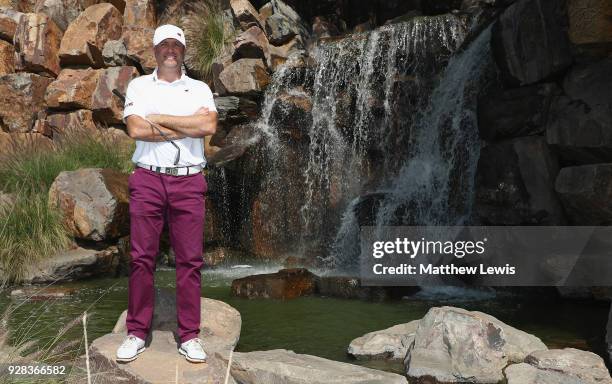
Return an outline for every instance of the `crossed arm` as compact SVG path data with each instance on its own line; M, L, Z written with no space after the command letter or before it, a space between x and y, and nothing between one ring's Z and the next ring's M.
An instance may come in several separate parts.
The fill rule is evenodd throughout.
M185 137L200 138L215 134L217 125L217 112L209 112L208 108L202 107L195 114L187 116L180 116L157 114L147 115L145 119L137 115L131 115L126 119L128 134L134 139L143 141L160 142L166 139L171 140L180 139ZM163 133L165 138L160 135L159 130Z

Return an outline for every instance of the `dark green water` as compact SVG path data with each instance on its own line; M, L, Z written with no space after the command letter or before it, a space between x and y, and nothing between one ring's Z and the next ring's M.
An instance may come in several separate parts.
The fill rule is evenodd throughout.
M252 300L230 297L231 280L255 272L247 269L219 272L209 271L204 273L202 294L207 297L227 302L241 313L243 323L241 337L236 349L242 352L282 348L332 359L392 370L401 370L401 366L383 367L374 362L367 363L355 362L345 354L351 340L368 332L381 329L422 317L431 306L449 305L486 312L515 327L538 336L550 347L574 347L593 351L603 356L605 330L608 307L597 303L540 299L525 300L510 296L468 302L404 300L376 302L319 297L309 297L286 301L261 299ZM27 301L10 297L10 289L1 293L0 310L13 303L14 311L10 318L9 327L13 332L13 337L47 340L53 337L61 327L87 310L92 314L88 322L88 337L90 341L111 331L118 317L127 306L127 278L115 278L63 284L62 287L75 288L76 292L65 298L40 301ZM156 286L174 289L174 271L157 271ZM82 338L81 328L77 327L67 337Z

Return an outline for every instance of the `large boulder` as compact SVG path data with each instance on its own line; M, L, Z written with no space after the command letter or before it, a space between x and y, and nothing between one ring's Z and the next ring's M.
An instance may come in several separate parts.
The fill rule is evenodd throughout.
M476 177L476 193L475 212L480 222L487 225L527 225L531 224L560 225L565 222L563 211L554 190L554 182L559 169L556 159L550 152L544 139L539 136L534 136L508 140L486 146L481 151Z
M247 121L256 119L259 114L257 103L248 99L232 96L225 97L220 97L214 98L218 113L218 121L225 126L232 126L243 123Z
M44 99L45 91L48 86L53 80L47 77L31 73L14 73L0 77L0 125L4 131L13 132L29 132L39 112L44 111Z
M92 111L86 109L83 109L72 112L65 113L63 112L49 114L45 119L48 126L51 131L51 136L55 139L61 139L67 136L76 134L93 135L97 128L93 119L93 115Z
M278 95L273 104L270 116L270 125L277 129L279 137L284 141L294 145L306 142L309 140L308 130L312 123L312 100L303 90L297 89L290 92L285 92Z
M58 54L63 34L60 28L47 15L40 13L27 13L22 16L15 32L14 44L15 44L16 55L15 66L17 71L25 71L46 74L53 77L57 76L60 71L60 63Z
M131 66L125 66L121 67L113 67L100 70L100 75L98 79L97 85L92 95L91 102L91 109L93 110L96 120L104 122L108 124L115 124L122 123L123 105L120 99L115 96L112 92L114 89L118 90L121 94L125 94L129 82L134 78L139 76L137 69Z
M272 71L276 71L280 66L286 63L293 53L297 52L301 52L301 45L298 38L296 36L284 45L278 46L270 45L269 48L268 66Z
M329 360L320 357L302 354L297 354L292 351L277 349L278 350L259 351L244 353L234 352L231 368L231 374L238 383L245 384L277 383L290 384L300 384L304 383L315 384L408 384L406 378L397 374L366 368L351 364ZM228 353L216 355L227 362Z
M234 42L234 46L233 61L243 58L258 59L264 59L267 63L269 55L269 44L265 34L259 27L253 26L239 34Z
M8 42L13 43L16 30L21 18L24 14L20 12L14 10L8 7L0 6L0 38Z
M612 82L612 58L608 58L592 64L576 66L566 76L563 83L565 95L556 98L552 105L546 131L547 142L553 147L564 164L573 165L606 162L612 162L612 99L609 95Z
M116 247L111 247L104 250L98 250L78 248L62 252L51 256L38 265L32 266L27 272L21 283L38 284L51 284L85 279L102 276L114 276L117 270L119 260L119 256Z
M104 62L102 54L105 43L109 40L115 40L121 37L122 33L122 15L114 6L108 3L101 3L89 7L82 12L67 28L62 39L59 53L61 65L82 65L96 67L100 67L104 66Z
M243 30L246 30L253 26L256 26L260 28L264 28L260 20L260 17L258 12L248 0L230 0L230 7L234 16L239 22Z
M414 342L408 350L405 362L407 376L412 379L444 383L464 382L477 383L498 383L504 379L503 370L509 362L521 362L529 353L547 348L538 338L509 326L491 316L478 312L471 312L463 309L450 307L438 307L430 309L420 322L414 336Z
M34 8L34 12L39 13L43 13L49 16L57 25L62 31L65 31L69 24L78 17L81 12L87 7L96 3L97 0L37 0Z
M541 135L545 130L552 99L561 92L556 85L551 83L546 83L512 89L489 92L478 99L478 126L481 138L490 141L494 141L522 136Z
M15 67L14 63L15 51L14 46L9 43L5 41L0 40L0 76L6 75L15 72Z
M403 361L406 356L408 349L414 340L414 336L420 320L415 320L408 323L396 325L386 329L368 333L351 341L348 348L348 354L358 359L366 360L373 359L396 360Z
M532 384L582 384L586 383L558 372L538 369L531 365L524 363L512 364L505 369L505 375L507 380L507 384L523 384L527 383Z
M557 349L535 351L525 358L525 362L539 370L557 372L586 384L612 384L612 378L602 358L594 353L571 348Z
M154 29L150 28L132 25L124 25L122 39L127 51L127 57L139 66L143 73L152 73L157 65L154 54L152 44Z
M506 81L513 85L523 85L535 83L547 78L567 68L572 61L566 29L567 19L562 0L519 0L507 8L494 26L492 36L492 46L496 61Z
M221 72L219 76L219 81L228 94L238 96L242 95L247 96L256 96L260 95L270 83L271 79L262 60L260 59L240 59L230 65Z
M271 43L278 46L283 45L295 37L299 44L299 48L304 48L304 45L310 36L307 26L300 16L292 7L281 0L271 0L272 14L265 19L265 28Z
M594 164L562 168L555 182L555 188L571 224L576 225L612 225L612 164Z
M152 0L126 0L125 11L123 14L123 23L126 25L134 25L146 28L157 28L157 19L155 5L156 2Z
M49 205L59 209L63 216L65 224L76 238L94 241L101 241L120 237L128 233L129 225L128 176L112 169L82 169L75 171L65 171L60 173L52 184L49 191Z
M316 283L317 277L306 269L299 268L293 269L284 269L275 273L254 275L234 280L232 283L232 295L239 297L254 298L291 299L314 294L316 287Z
M156 295L156 303L151 336L147 343L147 349L138 359L128 364L118 364L115 360L116 350L125 337L125 326L126 310L122 313L112 333L101 337L92 342L89 353L92 376L97 383L108 384L120 382L151 383L169 382L187 384L201 383L204 377L208 383L224 384L227 365L217 354L226 354L237 345L241 327L241 318L239 312L227 304L216 300L201 297L201 315L200 338L203 340L208 357L207 362L202 364L195 364L187 362L184 357L177 353L177 342L172 332L176 330L176 313L175 294L159 290ZM86 383L87 379L82 361L68 382L75 383ZM230 375L228 384L236 384Z

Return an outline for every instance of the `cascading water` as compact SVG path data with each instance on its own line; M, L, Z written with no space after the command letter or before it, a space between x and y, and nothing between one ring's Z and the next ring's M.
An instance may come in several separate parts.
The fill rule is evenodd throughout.
M432 95L428 107L421 112L418 121L415 125L416 131L414 144L396 177L387 180L375 195L375 218L367 225L375 225L380 232L384 226L399 225L460 225L468 222L473 201L474 180L480 147L475 109L477 94L486 78L492 63L490 52L490 28L487 28L467 49L451 59L438 85ZM363 202L363 197L354 200L344 214L342 224L338 232L333 253L329 260L332 267L347 271L356 271L359 252L359 220L357 212Z
M384 26L370 33L353 35L339 40L320 43L310 54L315 66L309 66L302 82L296 85L295 72L285 68L277 72L266 94L261 118L257 125L266 140L273 165L265 187L273 191L267 195L269 200L279 201L290 200L289 210L299 210L300 233L296 244L309 249L328 246L332 242L346 207L355 197L376 190L382 181L393 179L417 140L415 122L417 112L426 108L438 73L444 68L453 52L460 46L468 32L469 16L442 15L431 17L418 17L404 23ZM308 140L301 146L286 145L278 136L278 120L274 119L275 105L282 94L293 94L309 94L311 120L302 124ZM291 183L299 184L298 194L288 195ZM295 162L285 156L288 152L297 153ZM299 176L286 177L298 167ZM288 161L293 170L282 172Z

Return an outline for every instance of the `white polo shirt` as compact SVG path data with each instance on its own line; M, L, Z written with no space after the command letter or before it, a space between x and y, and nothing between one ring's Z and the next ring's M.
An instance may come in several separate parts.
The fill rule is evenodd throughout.
M206 107L212 112L217 112L211 90L206 83L190 78L184 72L180 79L169 83L157 77L157 69L151 74L141 76L132 80L128 85L123 116L124 123L129 115L137 115L144 118L151 114L164 114L178 116L186 116L194 114L200 107ZM173 141L180 149L180 157L179 162L176 166L174 162L177 152L176 148L169 142L149 142L136 140L136 149L131 161L135 163L163 167L202 166L206 164L202 138L184 138Z

